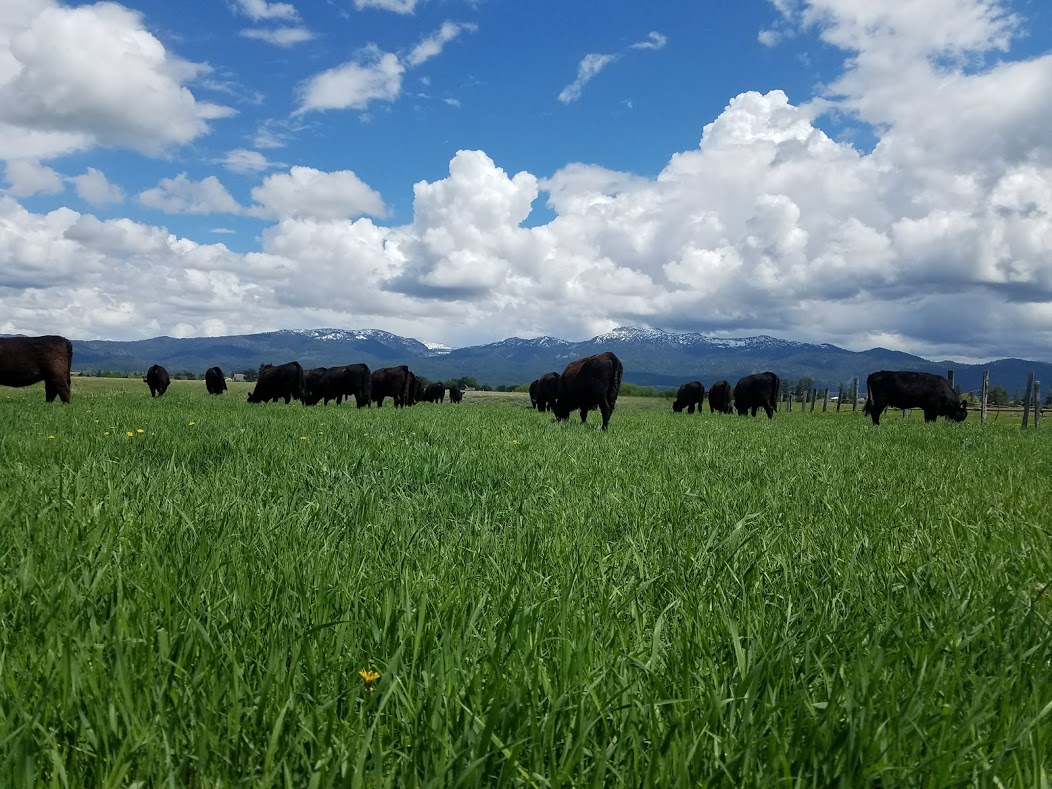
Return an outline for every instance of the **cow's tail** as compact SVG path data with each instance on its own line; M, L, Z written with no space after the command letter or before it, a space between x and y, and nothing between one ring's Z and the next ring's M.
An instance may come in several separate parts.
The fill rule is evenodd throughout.
M614 355L614 364L613 379L611 387L610 396L609 400L612 408L619 394L623 376L623 365L619 358Z

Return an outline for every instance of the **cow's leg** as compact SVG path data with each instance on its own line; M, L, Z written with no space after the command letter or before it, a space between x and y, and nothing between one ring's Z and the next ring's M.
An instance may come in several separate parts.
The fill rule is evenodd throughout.
M582 424L586 423L587 416L588 410L586 407L581 407L580 412L581 420Z
M608 401L602 401L599 406L602 417L602 430L606 431L608 426L609 420L613 409L612 408Z
M45 381L45 390L46 402L51 403L55 398L58 394L56 387L49 381Z
M924 416L925 422L934 422L937 420L938 414L936 410L930 410L924 409Z
M69 404L71 400L71 383L69 379L61 379L56 382L55 387L57 393L64 404Z
M693 415L695 411L695 407L694 404L689 404L687 408L687 411L689 415Z
M286 405L290 404L292 398L291 394L286 394L284 397L284 401Z
M758 408L757 406L753 406L751 409L751 414L752 418L757 416Z
M764 409L769 419L773 419L775 411L773 407L769 403L764 405Z
M880 421L880 417L886 405L880 401L874 400L870 407L870 414L874 425L879 425Z

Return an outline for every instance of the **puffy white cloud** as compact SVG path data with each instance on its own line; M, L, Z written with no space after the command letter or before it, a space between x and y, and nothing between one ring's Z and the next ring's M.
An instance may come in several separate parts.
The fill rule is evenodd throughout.
M470 23L456 23L447 21L443 23L437 31L419 42L411 51L406 59L407 66L415 67L440 54L444 48L446 44L458 37L462 32L473 32L477 31L477 26Z
M577 100L581 96L584 86L609 65L618 59L618 55L591 53L584 56L578 65L577 75L574 81L568 85L559 93L558 98L560 102L567 104Z
M94 144L124 146L155 153L169 145L186 143L208 131L208 121L231 115L229 108L197 100L185 85L208 70L206 66L175 58L143 25L140 15L112 2L72 8L20 0L0 28L0 123L14 128L39 155L54 155Z
M11 159L6 162L5 171L5 176L9 185L6 191L13 196L20 197L30 196L36 194L56 194L62 192L65 187L61 176L53 169L42 164L38 161L30 159Z
M220 213L237 214L242 213L243 209L215 176L209 176L199 181L193 181L187 177L186 173L181 173L174 178L161 180L156 187L141 192L138 197L141 204L172 214L209 214Z
M78 195L91 205L102 205L122 202L124 198L123 190L118 186L110 182L102 172L90 166L85 173L69 179L74 185Z
M281 26L274 28L247 28L240 31L242 37L258 40L280 47L289 47L312 40L315 36L310 30L301 26Z
M253 215L270 218L342 218L366 214L376 217L387 216L387 209L380 194L361 181L353 171L323 172L309 167L295 166L289 172L268 176L261 185L252 190L252 197L258 205L252 209Z
M224 167L232 172L243 173L250 173L259 172L268 169L272 166L265 156L256 151L244 149L235 149L228 152L221 161Z
M359 58L323 72L309 79L301 88L301 103L295 114L300 114L314 110L341 109L365 109L371 101L390 101L396 99L401 90L404 67L395 54L382 51L374 45L369 45L360 53Z

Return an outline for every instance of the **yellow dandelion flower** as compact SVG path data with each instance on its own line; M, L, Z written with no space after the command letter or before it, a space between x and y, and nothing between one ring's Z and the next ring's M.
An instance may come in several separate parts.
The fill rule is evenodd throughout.
M518 440L512 440L511 443L515 445L521 444L520 443L520 441Z
M141 429L136 429L135 433L142 434L144 433L144 430L140 428Z
M105 436L109 436L110 435L110 431L104 431L103 435Z
M48 438L50 440L52 440L56 438L57 437L53 435L49 435Z
M299 436L299 440L308 440L308 437L305 435L301 435L303 436Z
M188 426L194 426L196 425L196 421L189 421L188 424Z
M375 682L381 677L380 673L374 670L368 669L363 669L358 672L363 681L366 692L371 691Z
M132 431L127 431L126 434L129 437L134 437L135 433Z

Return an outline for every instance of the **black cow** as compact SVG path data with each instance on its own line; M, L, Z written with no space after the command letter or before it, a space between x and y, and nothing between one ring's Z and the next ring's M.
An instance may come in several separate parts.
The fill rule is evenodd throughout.
M725 380L720 380L709 389L708 396L710 407L710 413L732 414L733 410L732 402L733 398L732 388L729 382Z
M688 414L694 414L696 407L700 415L705 394L705 389L703 385L700 381L694 381L683 384L679 387L675 401L671 404L674 412L679 413L686 407Z
M941 415L954 422L965 421L967 414L967 404L954 392L947 379L933 373L905 371L879 371L869 375L867 379L867 402L863 412L870 415L874 425L879 425L880 417L885 408L906 409L917 408L923 410L925 422L934 422Z
M378 407L382 407L383 400L387 397L392 397L396 409L408 405L409 397L409 388L411 381L411 374L407 365L402 365L397 367L382 368L372 372L371 377L371 397Z
M553 371L543 375L537 380L536 399L536 407L539 412L544 412L553 410L557 398L559 378L559 374Z
M156 364L151 366L142 380L147 383L151 393L151 397L155 397L164 395L171 382L170 376L167 370L162 366Z
M425 389L423 382L410 370L407 397L405 404L409 406L413 406L424 399Z
M52 403L57 395L67 405L71 398L71 376L72 344L67 338L54 335L49 336L0 338L0 386L23 387L44 381L46 401Z
M745 416L751 409L751 416L756 417L758 409L762 408L771 420L777 409L777 402L780 384L780 379L775 373L767 371L742 377L734 387L733 396L735 407L739 416Z
M425 402L442 403L444 400L446 389L445 385L441 382L436 382L428 385L425 390L423 398Z
M359 409L370 405L371 395L371 373L367 365L362 364L327 367L318 381L312 384L308 378L306 395L304 399L305 404L312 405L323 399L325 406L333 398L339 406L345 397L349 400L353 396Z
M623 364L613 352L605 352L571 362L558 378L556 398L552 408L558 422L567 420L571 411L579 409L582 423L586 421L588 411L597 407L602 415L602 430L606 430L617 399L623 375Z
M218 395L227 390L227 384L221 368L214 366L205 371L205 378L206 388L209 394Z
M303 400L302 401L304 405L311 406L315 405L322 399L321 394L321 380L329 368L325 367L318 367L305 370L304 375L304 383L305 387Z
M463 398L463 390L456 386L450 386L448 390L449 394L450 402L455 404L461 402Z
M253 392L248 395L247 401L251 403L274 402L283 398L286 404L290 403L292 399L302 400L306 392L305 372L297 360L280 365L265 365L261 368Z
M531 382L528 389L531 406L531 408L537 409L537 395L539 384L539 378Z

